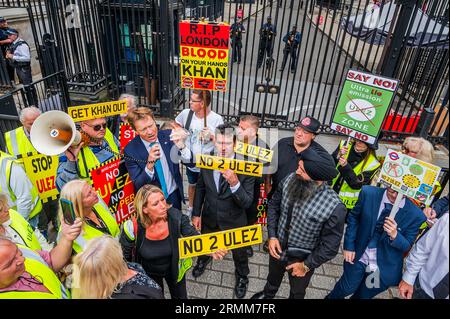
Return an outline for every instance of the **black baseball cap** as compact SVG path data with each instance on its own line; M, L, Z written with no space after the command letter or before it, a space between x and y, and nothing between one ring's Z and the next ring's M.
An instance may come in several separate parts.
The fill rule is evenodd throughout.
M302 128L307 131L316 135L317 135L320 128L320 122L316 119L312 117L308 116L306 116L299 122L297 126Z
M4 32L8 35L14 35L12 34L18 35L19 33L16 29L10 28Z
M0 22L4 22L7 21L5 18L0 16Z

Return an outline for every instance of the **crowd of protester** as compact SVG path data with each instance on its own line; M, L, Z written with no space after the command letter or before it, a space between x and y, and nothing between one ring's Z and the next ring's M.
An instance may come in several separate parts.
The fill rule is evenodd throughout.
M87 142L70 147L60 156L56 178L60 198L42 204L36 188L27 176L21 160L25 154L36 151L30 141L30 128L40 114L39 109L32 107L22 110L20 117L23 126L5 133L7 148L0 153L0 298L110 298L127 299L164 298L164 280L173 299L188 299L186 272L191 271L194 278L201 276L212 259L221 259L228 253L232 254L236 279L234 291L237 298L245 298L250 279L249 259L254 254L250 247L222 250L198 257L194 267L190 258L179 259L178 238L227 230L254 224L257 219L257 207L262 183L268 196L267 228L268 232L269 271L264 289L252 296L254 300L275 298L284 275L288 271L291 298L304 298L315 269L336 257L343 238L343 274L326 298L331 299L345 298L370 299L391 287L398 287L402 298L448 298L448 195L436 200L430 207L376 184L383 159L376 152L379 143L369 144L356 140L342 141L331 155L316 140L321 123L309 115L300 120L292 137L282 138L273 146L273 162L264 165L263 176L259 178L238 173L229 169L221 171L196 167L196 156L202 154L251 161L258 159L234 153L237 141L268 149L266 141L258 134L260 120L252 115L241 116L237 127L224 122L222 117L211 110L211 92L193 90L190 99L190 108L183 111L165 127L159 128L152 112L147 107L137 107L136 98L130 95L120 96L127 101L128 113L117 117L116 124L128 123L137 134L124 149L124 160L136 194L134 200L135 216L119 225L107 205L93 187L89 171L120 154L119 131L110 132L105 118L87 120L80 123L80 129L88 138ZM429 163L433 163L434 149L430 142L422 138L408 137L401 146L403 153ZM64 218L61 201L72 202L74 216L70 223ZM397 196L402 196L396 218L389 216ZM183 171L188 179L187 201L184 196ZM433 194L437 193L442 186L436 185ZM188 212L182 213L183 203Z

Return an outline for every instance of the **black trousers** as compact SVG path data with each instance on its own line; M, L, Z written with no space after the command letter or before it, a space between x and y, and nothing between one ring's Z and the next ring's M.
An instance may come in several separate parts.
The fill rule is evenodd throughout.
M283 59L281 69L284 69L285 66L287 61L288 56L291 55L291 71L295 71L297 55L297 50L295 49L285 48L283 51Z
M32 83L32 78L31 65L26 65L24 66L15 66L16 72L20 82L21 83L24 85L28 85L28 84Z
M257 68L260 68L262 65L264 58L264 57L266 53L267 57L271 57L272 55L272 41L262 40L261 39L258 53L257 64Z
M188 299L186 285L186 281L185 276L180 282L174 283L172 278L169 276L164 276L166 277L151 275L150 276L161 287L163 295L164 293L164 287L163 280L165 279L169 289L170 293L172 299Z
M248 256L246 251L246 247L239 248L231 250L235 268L235 272L236 276L241 277L247 277L250 272L248 264ZM202 224L202 234L204 234L224 230L218 228L212 229ZM204 262L208 261L211 257L206 255L198 256L197 263Z
M241 54L242 44L241 40L234 40L236 41L232 41L232 56L233 62L236 62L236 60L239 64L241 61Z
M286 268L288 264L287 262L282 262L270 256L269 265L269 271L266 284L264 288L264 292L265 296L270 298L274 298L280 286L283 279ZM304 277L298 277L292 276L290 272L289 273L290 294L289 299L304 299L306 293L306 289L308 286L314 271L312 268Z

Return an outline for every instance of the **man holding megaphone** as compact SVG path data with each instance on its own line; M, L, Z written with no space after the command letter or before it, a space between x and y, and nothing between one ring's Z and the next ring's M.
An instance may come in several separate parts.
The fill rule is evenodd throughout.
M119 142L107 127L106 118L99 118L80 122L81 133L84 137L83 141L77 145L71 145L65 150L64 155L60 156L56 183L59 190L68 182L75 179L84 179L91 183L89 171L100 164L109 160L119 155Z

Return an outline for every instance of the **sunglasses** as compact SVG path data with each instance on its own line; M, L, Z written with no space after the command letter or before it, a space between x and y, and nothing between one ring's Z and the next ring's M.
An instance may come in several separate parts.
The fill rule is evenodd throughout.
M102 129L106 129L107 125L106 123L102 123L104 124L99 124L94 126L87 124L86 125L92 128L93 128L94 131L100 131Z

